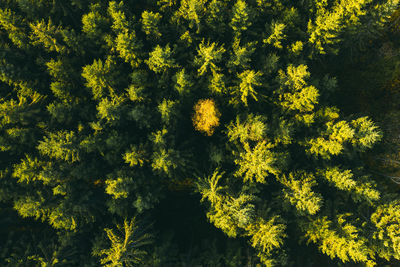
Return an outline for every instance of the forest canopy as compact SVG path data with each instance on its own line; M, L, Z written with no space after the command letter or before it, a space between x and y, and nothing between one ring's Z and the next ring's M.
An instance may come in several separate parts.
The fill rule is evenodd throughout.
M399 0L139 0L135 1L77 0L1 0L0 8L0 266L351 266L398 266L400 262L400 144L399 135L400 43Z

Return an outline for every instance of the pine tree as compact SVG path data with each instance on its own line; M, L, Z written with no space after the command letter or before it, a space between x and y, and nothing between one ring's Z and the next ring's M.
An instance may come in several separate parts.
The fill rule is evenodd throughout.
M253 88L261 85L260 80L262 76L261 72L256 72L252 70L245 70L245 71L237 75L240 80L239 86L238 86L237 90L236 87L232 93L234 97L231 101L232 103L237 104L239 103L239 99L245 106L249 105L247 100L250 95L254 100L258 100L256 96L257 92Z
M207 42L206 44L204 40L200 43L198 50L197 48L198 55L195 59L194 63L198 66L201 66L198 70L198 74L201 76L208 72L209 71L215 72L219 69L216 64L217 63L221 61L223 53L225 53L225 49L222 47L218 47L217 43L213 43Z
M161 33L159 32L158 25L159 24L162 17L159 13L156 13L144 11L142 14L142 31L151 38L159 38L161 37Z
M274 166L276 161L277 161L276 156L270 149L273 146L265 141L261 142L258 142L254 148L251 148L248 143L244 143L243 147L244 151L239 153L239 157L235 161L239 168L235 174L235 176L239 177L243 177L244 182L248 181L253 182L253 180L260 183L264 183L266 182L265 178L270 174L274 174L275 175L279 173L279 170Z
M233 7L232 14L232 16L230 24L231 27L234 32L235 36L239 37L242 33L246 31L252 24L251 19L250 20L251 13L248 7L246 2L242 0L238 0Z
M135 217L129 221L125 219L123 225L117 225L118 232L108 228L105 229L108 238L111 242L111 248L101 250L99 254L102 257L100 261L102 265L111 267L124 266L133 266L142 262L144 257L147 253L140 248L151 243L150 235L146 234L143 234L136 224Z
M175 68L177 66L172 56L173 52L172 52L170 47L167 45L163 48L158 45L154 48L154 49L149 55L149 59L145 61L149 67L149 69L155 72L156 73L162 73L166 71L171 68Z

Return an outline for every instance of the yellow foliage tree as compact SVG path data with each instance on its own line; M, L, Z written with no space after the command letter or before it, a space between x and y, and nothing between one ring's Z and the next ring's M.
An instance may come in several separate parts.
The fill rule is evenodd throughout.
M195 112L192 118L195 129L201 132L203 132L209 136L213 134L215 127L219 126L219 120L220 114L213 99L205 99L203 100L199 100L194 107Z

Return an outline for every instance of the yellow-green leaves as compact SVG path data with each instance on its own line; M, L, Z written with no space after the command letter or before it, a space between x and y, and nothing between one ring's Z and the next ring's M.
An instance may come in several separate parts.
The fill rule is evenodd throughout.
M101 250L98 256L102 257L100 261L103 266L111 267L124 266L131 266L141 264L146 254L146 251L140 248L151 243L151 236L148 234L143 234L137 225L135 218L129 220L125 219L123 225L117 225L117 231L108 228L104 229L111 244L109 248Z
M253 197L249 195L241 195L237 197L226 196L222 197L214 204L212 206L211 210L207 214L207 216L212 223L218 228L222 230L230 237L235 237L242 231L248 227L253 222L254 218L254 206L252 203Z
M287 68L286 72L280 70L279 75L281 86L279 97L280 104L284 109L292 111L296 111L302 113L307 113L313 111L314 107L318 103L319 91L312 85L308 86L306 81L310 75L305 65L300 65L296 67L290 64Z
M370 0L348 0L344 1L337 1L332 5L328 6L327 1L322 1L317 5L315 19L309 19L308 26L309 41L314 47L319 54L325 54L328 52L338 53L338 50L336 46L341 40L340 35L350 27L355 27L360 25L360 19L366 14L368 5L373 1Z
M372 215L371 218L372 223L375 225L376 229L374 232L373 237L380 245L383 248L379 250L379 256L390 260L392 257L398 260L400 259L400 202L397 200L388 203L380 205Z
M340 121L336 123L330 122L326 123L327 129L323 132L322 137L313 138L308 141L308 145L309 147L308 152L311 154L322 157L328 159L333 155L335 156L340 154L344 148L344 143L352 140L354 135L354 131L346 121Z
M233 5L232 18L230 24L230 25L234 32L235 36L239 36L251 26L250 15L249 9L246 2L243 0L237 0L234 6Z
M332 121L326 123L326 129L320 137L310 139L307 143L309 153L318 156L328 159L333 155L338 155L343 151L345 143L348 143L362 150L369 148L381 138L381 134L371 120L366 117L363 117L352 121L350 124L345 121L340 121L335 123Z
M40 141L38 147L37 147L41 154L47 156L51 158L62 160L69 162L74 162L79 161L80 157L79 156L80 152L78 146L78 138L73 131L58 131L60 132L50 133L48 137L46 135L43 139L43 141Z
M331 167L319 172L326 179L333 185L339 189L350 193L355 201L359 201L366 200L371 203L374 201L379 200L380 194L375 187L371 180L364 176L360 177L356 179L353 179L354 175L350 170L342 170L337 167Z
M115 1L109 1L108 13L112 19L112 29L117 32L121 32L128 31L130 24L123 10L124 10L124 4L122 0L118 3Z
M287 176L283 175L279 180L285 187L283 190L284 196L292 205L296 207L300 214L307 214L313 215L317 213L320 209L323 201L322 196L318 193L314 192L311 188L317 184L314 175L301 171L296 172L292 172Z
M226 93L225 77L224 74L215 72L214 71L211 80L210 78L209 86L208 86L210 90L213 94L220 95L224 93Z
M353 145L354 145L362 150L364 150L368 148L371 148L376 142L380 141L382 137L382 133L381 133L376 125L367 117L361 117L351 122L352 125L355 129L355 137L353 141Z
M27 35L24 31L24 30L19 24L23 22L23 18L19 16L14 12L9 9L0 9L0 26L7 32L10 39L17 47L22 48L26 48L28 45L28 40Z
M241 143L245 143L250 140L251 141L262 141L265 136L267 128L263 118L261 116L257 116L250 114L245 121L241 121L238 115L236 118L236 122L232 121L227 127L227 135L230 142L240 141Z
M42 207L44 200L42 197L38 196L29 196L27 197L22 197L14 201L14 208L19 214L21 216L25 218L28 217L33 217L36 219L38 219L46 215L47 211Z
M232 46L232 53L231 58L227 65L227 66L232 67L240 67L245 69L250 68L251 57L252 55L255 51L255 43L247 43L243 45L240 45L240 39L236 38L233 43Z
M124 61L128 63L133 67L138 67L139 65L142 61L139 57L139 52L142 48L142 44L136 40L136 36L135 32L131 31L123 31L116 36L115 43L116 44L115 48L119 55Z
M170 149L167 150L163 148L160 149L160 150L153 153L151 166L154 172L169 175L167 176L171 175L171 171L177 167L176 157L178 156L174 150Z
M354 189L356 185L356 181L353 179L353 175L350 170L346 170L342 171L338 168L337 167L333 168L330 168L324 171L323 174L326 179L333 184L338 188L342 190L348 191Z
M305 235L309 242L316 243L321 251L333 259L338 257L342 262L347 262L351 260L355 262L362 262L371 267L375 265L373 260L374 256L372 250L367 245L367 239L361 236L359 236L357 228L349 223L346 223L345 216L340 215L337 220L339 229L332 229L332 222L325 217L316 218L311 221L304 224Z
M203 16L206 10L206 4L207 0L184 0L180 1L181 4L179 9L174 15L178 20L181 18L185 19L185 20L189 21L189 27L192 28L196 26L198 33L200 30L200 20Z
M276 160L276 154L269 149L273 146L265 141L257 143L253 148L248 143L244 143L243 147L244 151L239 153L239 157L235 160L235 164L238 166L238 170L235 172L235 176L242 178L244 182L250 181L251 182L255 181L260 183L264 183L266 182L265 178L270 174L278 175L279 169L275 166Z
M86 86L92 89L93 98L97 100L106 95L107 93L106 89L108 89L112 92L114 90L113 87L114 80L113 79L113 71L115 68L115 62L109 56L104 63L102 60L94 60L93 64L83 67L82 77L86 79Z
M174 79L176 82L175 86L174 87L182 97L183 96L188 95L191 90L191 88L194 84L191 78L183 68L181 71L177 72L174 78Z
M158 106L158 111L160 112L162 121L167 124L169 124L171 119L172 119L174 113L174 109L177 103L176 102L171 100L163 99L163 100Z
M257 92L255 91L255 87L260 86L261 86L261 82L260 79L262 75L262 73L258 71L256 72L253 70L246 70L239 74L238 75L239 80L240 78L240 83L238 88L233 90L232 94L234 95L234 103L238 103L238 98L246 107L248 104L248 98L251 97L255 100L257 101Z
M121 117L121 110L123 106L123 103L125 99L122 97L115 97L111 99L107 98L102 98L98 105L97 104L98 115L101 119L105 119L109 122L111 122L118 121Z
M273 21L270 27L269 31L270 33L267 39L264 39L264 43L271 45L276 48L281 49L283 48L282 43L282 42L286 37L285 33L284 35L285 26L286 28L285 24L276 22Z
M146 151L141 147L135 146L131 146L130 150L124 154L123 153L123 158L125 162L125 163L129 164L129 166L133 167L138 165L139 167L143 166L145 161L147 161L146 156Z
M213 174L207 178L201 179L197 182L197 189L200 193L202 196L201 201L207 200L212 204L210 205L215 205L219 202L220 202L222 196L221 193L226 188L219 185L218 186L219 181L222 177L223 173L219 173L216 169Z
M166 45L163 49L161 46L157 45L154 49L149 55L149 59L145 61L148 66L150 70L154 71L156 73L162 73L166 71L171 68L173 68L177 66L172 56L173 53L169 45Z
M287 237L285 231L287 226L280 222L282 220L278 216L274 216L268 221L261 219L248 227L248 235L251 236L251 245L258 250L268 254L274 249L279 248L283 245L284 238Z
M142 13L142 17L141 21L142 25L142 30L145 34L151 38L155 38L156 39L161 37L161 34L158 29L159 23L162 17L160 13L156 13L145 11Z
M223 53L226 51L224 50L223 46L219 46L215 43L213 43L207 42L206 44L204 40L199 44L199 48L197 50L198 55L195 59L194 64L195 62L195 65L199 66L198 73L201 76L211 71L216 73L219 69L216 64L221 61Z
M37 22L33 24L29 24L32 30L32 33L30 37L33 41L33 44L37 45L41 45L51 52L54 51L60 53L64 53L68 51L67 47L60 42L59 37L60 33L60 28L55 26L50 19L47 23L43 19L41 22Z
M101 36L105 28L105 25L107 25L107 21L106 17L102 16L100 12L101 8L99 4L92 4L90 7L90 12L82 16L82 31L87 34L87 36L94 39L97 38L101 38L104 36Z
M270 173L275 175L279 173L279 168L276 166L277 162L277 154L270 150L275 146L268 142L266 134L267 127L264 118L251 114L242 122L238 116L235 122L232 121L227 127L227 135L230 142L235 143L239 150L233 152L236 157L235 162L238 168L234 175L243 179L244 182L250 181L251 182L255 181L261 183L266 183L265 179Z

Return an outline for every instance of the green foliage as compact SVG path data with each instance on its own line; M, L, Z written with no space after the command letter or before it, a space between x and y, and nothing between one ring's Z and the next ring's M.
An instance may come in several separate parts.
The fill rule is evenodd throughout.
M249 229L248 235L252 237L250 241L252 246L262 253L258 254L261 255L261 261L267 266L273 266L278 263L271 259L270 255L273 250L282 247L284 240L287 236L285 232L286 226L279 221L281 221L279 217L275 216L268 221L262 219L258 222L250 226Z
M138 67L141 62L139 58L140 54L138 51L140 51L142 47L142 44L136 41L136 37L134 32L132 32L124 31L123 33L119 33L116 38L115 41L116 45L115 49L118 51L119 55L125 62L130 63L132 67Z
M238 87L234 87L233 91L230 93L233 95L233 99L230 101L235 104L241 103L239 102L241 101L246 107L248 104L248 97L251 96L254 100L258 100L256 96L257 92L255 91L254 87L259 86L261 85L260 78L262 77L262 73L260 72L256 72L252 70L245 70L245 71L237 75L240 80L240 82Z
M26 48L28 45L28 39L26 34L24 31L23 27L21 27L20 23L23 22L23 19L10 9L0 9L0 25L4 30L8 32L8 36L11 41L18 47L21 48Z
M252 235L251 242L252 246L256 248L258 247L264 252L268 253L275 248L279 248L283 244L283 240L286 236L285 231L286 228L284 224L278 223L279 219L278 217L273 217L267 222L262 220L252 227L249 231L249 235Z
M360 148L362 150L366 150L364 149L370 148L377 142L381 140L382 136L381 132L379 131L377 126L367 117L362 117L354 121L350 122L355 129L355 140L353 141L353 145Z
M141 248L151 243L150 235L141 233L141 231L136 224L135 218L134 218L130 220L125 219L123 225L117 224L117 231L107 228L106 227L105 231L110 242L111 242L111 246L109 248L101 250L99 254L101 258L100 262L104 266L112 267L123 266L132 266L142 263L146 252Z
M372 184L366 179L358 179L362 182L352 179L354 175L352 174L350 170L346 170L342 171L337 167L329 168L321 172L321 175L336 187L341 190L350 192L354 194L354 199L357 201L361 201L362 199L366 199L372 202L373 201L379 200L380 194Z
M201 76L208 72L209 71L215 72L219 70L219 69L216 64L220 61L221 61L223 53L225 53L225 50L222 45L222 47L218 47L216 43L212 43L208 42L206 44L204 40L199 44L199 48L197 49L198 55L195 59L194 63L198 66L201 66L198 70L198 74Z
M196 25L197 31L198 32L199 32L201 26L200 21L203 16L205 12L205 8L206 0L202 0L198 1L194 0L183 0L180 2L180 6L179 8L176 12L174 16L178 18L178 22L181 18L189 22L189 27L193 29Z
M107 24L107 19L103 16L102 16L100 12L100 8L101 8L99 4L94 4L90 6L91 11L88 13L83 15L82 18L82 31L86 33L89 38L93 38L93 39L102 37L103 30Z
M337 219L339 229L341 230L342 234L339 234L338 231L331 229L332 222L325 217L316 218L312 221L307 223L305 227L306 235L308 242L317 243L322 252L326 254L333 259L337 257L345 263L351 259L355 262L362 262L367 266L375 266L376 263L373 261L372 252L367 246L367 239L359 235L358 231L356 227L346 222L346 215L340 215Z
M155 72L156 73L162 73L168 70L168 69L176 67L176 65L175 61L172 56L172 52L169 46L170 45L168 45L163 48L158 45L154 48L154 49L149 55L149 59L145 61L149 67L149 69Z
M142 14L142 31L151 38L160 38L161 34L158 29L158 24L159 24L162 17L159 13L156 13L145 11Z
M323 134L324 137L320 137L311 139L308 143L310 147L308 152L317 156L319 155L325 158L330 158L331 155L339 155L344 148L343 143L352 140L354 135L354 130L350 127L348 123L344 121L340 121L336 123L328 122L327 127Z
M226 197L219 199L221 200L212 205L212 208L207 214L208 219L218 228L219 228L226 234L230 237L235 237L239 234L241 230L240 228L247 228L253 219L254 213L254 206L251 202L253 197L246 195L242 195L236 198L232 197Z
M242 177L244 182L248 181L253 182L253 180L260 183L266 183L265 179L270 173L275 175L279 173L279 169L277 168L275 163L277 161L275 153L271 152L272 145L264 141L263 142L259 142L252 148L248 143L244 143L243 147L244 151L239 153L239 158L234 161L240 168L235 172L235 176Z
M236 36L239 36L251 26L250 13L251 13L245 1L241 0L238 0L233 7L232 16L231 20L230 25L234 32Z
M185 69L182 69L182 70L176 73L175 78L176 81L175 88L181 96L182 95L187 95L191 90L192 85L193 87L193 82L191 78L185 71Z
M162 121L168 124L172 118L173 116L174 105L175 106L176 106L176 102L169 100L163 99L163 103L162 101L158 106L158 109L161 115L161 117Z
M400 219L399 215L400 215L399 209L400 207L399 203L396 199L395 201L385 204L379 206L376 210L371 216L371 220L376 228L373 235L374 240L375 240L379 243L378 248L378 253L380 257L384 257L389 261L392 257L399 260L400 256L399 244L400 236L399 227Z
M285 24L274 22L273 22L270 27L270 33L267 39L264 39L264 43L274 46L275 48L282 49L283 47L281 42L286 38L286 35L284 34L285 26L286 28Z
M139 166L143 166L143 165L146 160L145 156L146 154L145 150L142 147L132 146L129 151L124 154L123 157L125 161L125 163L129 164L132 167L139 165Z
M107 88L110 92L114 91L113 86L113 70L115 66L115 63L109 56L104 63L102 60L94 60L93 64L83 67L82 77L86 79L86 86L92 89L93 98L97 100L101 98L107 94Z
M79 161L79 151L77 147L78 145L78 139L73 131L68 132L66 131L62 131L55 133L50 133L49 137L44 137L44 140L40 142L37 148L44 155L48 156L48 157L66 161L71 162Z
M398 182L398 133L396 109L398 85L398 11L399 0L331 0L283 1L277 0L237 1L205 0L82 1L0 0L0 234L6 241L0 243L0 266L176 266L318 266L332 261L333 265L399 265L399 246L398 189L392 182ZM143 229L133 220L127 220L115 230L107 229L113 222L134 217L137 213L154 221L155 242L152 246ZM390 166L390 175L380 165L381 161ZM316 244L308 247L302 240Z
M250 114L247 119L242 123L238 115L234 124L233 120L228 126L227 136L228 136L230 143L238 140L243 144L250 140L251 141L262 141L265 136L266 131L267 127L264 122L263 118L261 116L257 116Z
M167 150L165 149L161 149L161 150L154 153L152 157L152 165L151 163L152 169L156 172L163 173L169 175L173 174L170 172L177 167L176 160L177 155L175 151L171 149Z
M105 181L106 185L106 193L113 196L114 199L125 198L127 198L129 193L127 190L127 185L131 184L133 179L124 177L123 178L119 177L115 179L108 179Z
M60 28L57 28L50 19L47 23L43 20L34 24L30 24L31 30L32 28L32 33L30 37L33 41L33 45L41 45L49 51L51 52L54 51L60 53L64 53L68 50L66 46L61 44L60 40L57 40L60 33Z
M315 106L318 102L319 93L317 89L313 86L307 86L306 79L311 75L307 70L307 66L303 65L299 65L297 68L292 65L288 65L286 73L281 70L279 72L279 76L281 87L280 93L279 95L282 107L286 109L301 112L309 112L313 110Z
M203 202L206 198L212 205L215 205L221 201L221 196L219 192L219 191L224 190L224 187L218 185L219 180L221 179L223 174L219 174L217 169L211 176L205 179L199 179L197 186L198 190L202 196L201 202L202 200Z
M208 86L211 92L214 94L220 95L221 94L226 93L227 89L226 88L224 76L223 74L215 72L213 72L213 75L211 79L210 80L209 86Z
M255 52L255 48L254 47L255 43L248 43L243 46L240 46L240 39L235 39L232 46L233 53L232 54L230 62L229 61L228 66L245 68L246 69L250 67L249 63L251 62L251 57L254 52Z
M301 213L307 213L313 215L317 213L320 209L322 205L322 198L320 194L314 192L311 188L317 184L313 175L308 173L299 171L295 173L291 173L287 176L283 176L279 181L286 187L283 191L284 196L291 204L295 206L297 210Z

